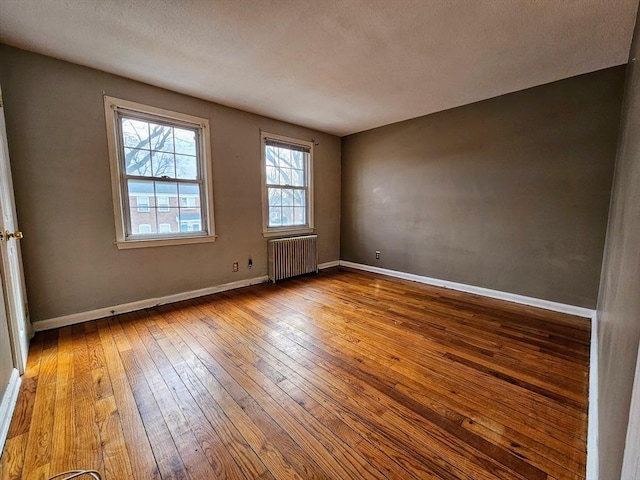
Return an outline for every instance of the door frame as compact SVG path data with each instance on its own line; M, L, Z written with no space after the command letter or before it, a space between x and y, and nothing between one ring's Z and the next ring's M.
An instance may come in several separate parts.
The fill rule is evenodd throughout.
M17 216L15 206L13 184L9 159L8 143L1 86L0 87L0 147L2 151L0 155L0 245L0 278L4 292L3 302L5 303L14 365L22 375L25 371L28 354L28 343L33 334L32 326L29 317L20 243L17 237L7 238L6 231L5 217L8 215L12 222L12 230L18 230ZM14 281L15 276L12 275L7 246L8 241L15 242L17 262L17 277L19 281ZM21 305L16 305L18 298ZM21 331L26 333L21 337ZM22 316L17 312L23 312Z
M4 392L0 391L0 456L2 453L7 437L10 425L15 408L22 379L18 370L15 366L15 358L12 351L13 368ZM11 335L9 325L9 319L6 310L5 294L0 280L0 295L2 298L0 301L0 322L6 322L6 324L0 326L1 329L6 325L9 335L9 343L11 343ZM13 346L11 348L13 352Z

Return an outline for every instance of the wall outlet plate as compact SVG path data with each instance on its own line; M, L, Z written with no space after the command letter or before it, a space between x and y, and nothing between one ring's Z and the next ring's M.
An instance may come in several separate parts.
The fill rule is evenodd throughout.
M376 251L375 253L375 257L378 261L380 259L381 253L380 251Z
M239 264L238 262L234 262L232 265L232 272L238 272L239 268Z

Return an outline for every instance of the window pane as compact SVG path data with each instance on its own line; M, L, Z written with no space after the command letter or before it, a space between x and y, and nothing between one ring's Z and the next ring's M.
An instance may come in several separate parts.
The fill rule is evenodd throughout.
M156 208L151 208L147 211L143 211L131 205L130 210L130 233L133 235L137 235L142 233L147 234L156 233L156 227L157 223L156 216Z
M268 191L268 203L269 207L281 206L282 202L281 193L281 189L277 188L269 188Z
M296 170L292 170L292 178L291 185L296 186L305 186L304 171L305 170L301 170L295 169Z
M124 160L126 172L127 175L146 176L151 176L151 164L150 153L148 150L144 150L128 148L124 148Z
M287 207L283 206L282 208L282 212L281 223L283 226L289 226L293 225L293 207Z
M173 153L157 152L153 151L152 154L152 175L156 177L165 177L176 178L175 165L175 161Z
M307 154L304 153L299 151L292 151L291 154L292 164L292 168L301 169L305 168L304 167L304 160Z
M155 193L154 192L154 181L138 180L127 180L127 186L128 192L130 197L134 196L138 196L153 197Z
M178 187L178 182L167 182L158 181L154 182L148 182L153 183L155 188L154 193L156 196L167 197L170 205L177 205Z
M197 221L200 222L201 210L200 186L196 184L178 184L179 202L179 215L181 227L181 231L190 231L188 230L183 230L181 226L185 224L185 218L189 219L189 222ZM192 225L192 223L186 223L188 227Z
M168 152L174 152L173 137L173 128L168 126L159 125L150 123L150 142L152 150Z
M297 225L302 225L306 224L306 209L304 208L298 207L294 207L293 212L294 210L294 224Z
M178 182L154 182L156 199L155 203L156 207L156 220L158 225L161 223L167 223L172 225L172 231L177 231L179 211L177 207L178 197Z
M201 231L201 227L202 221L200 207L195 209L191 209L187 211L180 209L180 231Z
M276 227L281 225L281 208L279 207L270 207L269 210L269 217L268 226L271 227Z
M198 179L198 172L197 157L184 155L176 155L176 178L185 179Z
M159 223L158 233L171 233L171 225L168 223Z
M285 206L293 206L293 190L289 189L282 189L282 205Z
M121 118L123 141L125 147L142 148L149 149L149 126L147 122L125 118Z
M279 184L282 185L292 185L292 169L288 168L280 168L280 180Z
M173 206L167 209L157 209L157 220L159 227L158 227L160 232L160 225L162 224L169 225L170 231L175 233L179 231L179 209L177 206Z
M279 172L277 168L271 166L267 166L266 168L267 184L278 184L279 182Z
M277 149L271 146L265 146L265 157L266 165L269 166L277 166Z
M175 142L175 153L183 154L195 156L197 154L196 147L196 132L192 130L181 129L179 128L174 128Z
M299 206L304 207L306 202L304 201L306 200L305 195L305 191L303 190L294 190L293 197L294 197L293 204L295 206Z
M292 164L291 163L291 151L287 149L281 148L276 148L277 160L277 166L291 168Z

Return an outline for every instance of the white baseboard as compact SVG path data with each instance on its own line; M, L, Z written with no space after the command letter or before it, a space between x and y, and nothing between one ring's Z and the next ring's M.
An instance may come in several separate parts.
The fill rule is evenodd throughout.
M527 296L459 283L408 273L386 269L378 267L341 260L339 265L351 268L394 277L469 293L504 300L511 302L540 308L574 315L588 318L592 318L595 312L591 309L559 303Z
M0 402L0 455L1 457L9 429L13 413L17 402L19 390L21 383L21 378L17 369L13 369L11 373L8 386Z
M161 297L142 300L53 318L32 323L35 331L42 331L62 327L115 315L203 296L266 282L268 281L268 276L261 276L197 290L189 291ZM585 317L591 318L595 311L585 308L562 304L520 295L442 280L340 260L320 264L319 269L331 268L339 265L423 283L518 303Z
M155 298L142 300L114 306L105 307L97 309L53 318L32 323L34 331L42 331L62 327L115 315L180 301L230 290L266 282L268 281L268 276L262 276L249 279L228 283L222 285ZM341 261L337 260L317 265L320 270L333 267L339 266Z
M586 472L586 480L598 480L599 474L599 454L598 445L599 442L598 431L599 426L598 417L598 329L597 312L594 312L591 324L590 354L589 375L589 391L587 447Z
M337 261L333 261L324 263L318 265L319 270L325 269L328 268L336 267L340 265L340 261L339 260L335 260Z
M142 300L114 306L106 307L84 312L57 317L32 323L35 331L42 331L62 327L119 314L126 313L147 308L190 299L257 284L268 282L268 276L261 276L197 290L189 291L171 295L155 298Z

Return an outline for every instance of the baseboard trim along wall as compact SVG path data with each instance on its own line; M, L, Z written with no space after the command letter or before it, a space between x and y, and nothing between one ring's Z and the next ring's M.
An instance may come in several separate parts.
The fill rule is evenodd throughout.
M335 260L337 261L333 261L324 263L318 265L318 267L320 270L328 268L336 267L340 265L340 260Z
M319 269L341 266L418 282L512 302L575 315L583 317L592 318L595 312L587 308L568 305L510 293L443 280L361 264L341 260L328 262L319 265ZM42 331L62 327L115 315L180 301L262 283L268 281L268 276L261 276L220 285L156 298L142 300L53 318L33 323L34 331Z
M593 313L591 325L590 352L588 406L587 458L586 461L586 479L591 480L597 480L599 477L599 458L598 449L599 445L598 430L599 426L598 417L598 337L598 329L597 312Z
M499 299L511 302L574 315L591 319L595 313L592 309L559 303L527 296L494 290L486 288L454 282L408 273L341 260L339 265L351 268L371 272L417 282L451 289L487 297Z
M17 402L19 390L21 383L21 378L17 369L13 369L11 373L8 386L4 395L0 401L0 454L3 450L13 413Z
M155 298L142 300L114 306L105 307L89 311L72 314L53 318L33 323L33 327L36 332L67 326L129 312L190 299L257 284L268 282L268 276L261 276L201 289Z
M261 276L201 289L155 298L142 300L114 306L105 307L89 311L72 314L39 321L33 323L33 329L37 332L58 328L129 312L190 299L267 282L269 276ZM341 261L337 260L317 265L320 270L333 267L339 266Z

